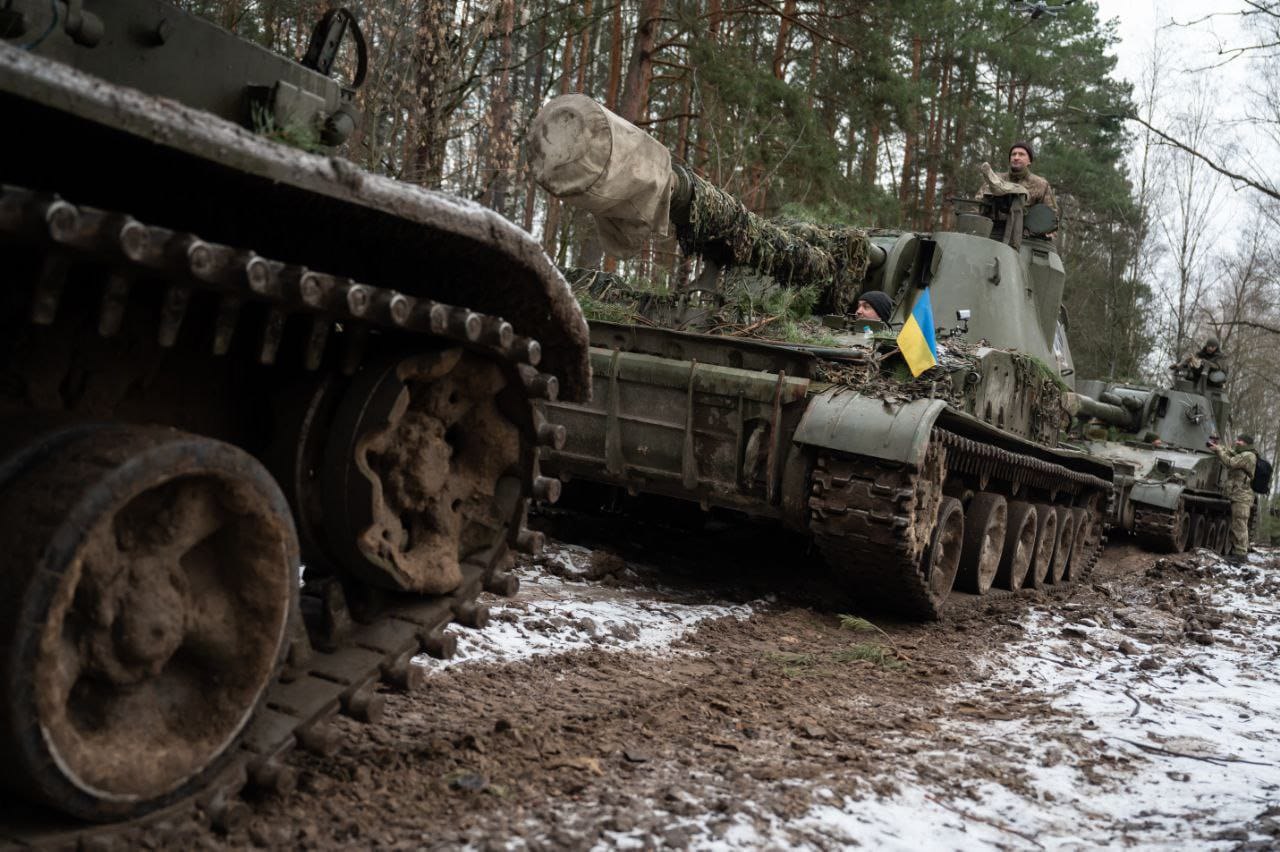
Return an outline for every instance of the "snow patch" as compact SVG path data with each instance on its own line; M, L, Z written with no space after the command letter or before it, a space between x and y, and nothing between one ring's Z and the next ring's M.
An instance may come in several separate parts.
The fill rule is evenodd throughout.
M999 702L1002 696L1045 699L1045 712L1009 720L945 721L944 732L970 745L964 753L933 751L922 741L918 764L945 767L946 785L910 770L892 777L900 790L893 796L817 804L790 828L828 843L860 843L884 849L1004 847L1074 849L1120 845L1151 849L1227 849L1259 836L1243 828L1280 799L1280 619L1275 598L1257 583L1257 566L1209 565L1216 578L1200 601L1227 617L1207 638L1156 642L1143 630L1110 629L1035 610L1024 619L1025 639L984 660L986 680L965 687L954 697L979 704Z
M520 572L521 587L516 597L491 603L491 622L481 631L466 631L458 635L458 651L452 659L444 661L421 655L414 660L431 671L441 671L456 665L486 662L507 662L589 648L611 651L655 650L667 647L702 622L725 617L745 619L765 601L742 605L708 604L695 594L662 587L630 588L587 580L592 551L572 545L561 545L548 550L564 577L554 576L536 565Z

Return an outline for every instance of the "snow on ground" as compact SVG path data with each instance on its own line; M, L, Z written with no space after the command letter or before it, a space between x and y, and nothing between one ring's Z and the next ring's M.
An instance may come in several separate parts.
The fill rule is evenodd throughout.
M522 584L516 597L491 604L491 620L484 630L460 632L457 655L445 662L422 655L414 660L431 671L441 671L455 665L483 662L505 662L593 647L605 650L655 650L669 646L702 621L730 616L746 619L753 611L753 604L739 605L709 604L693 594L652 586L637 588L606 580L633 570L615 556L602 570L600 554L577 545L549 545L543 563L557 573L540 568L518 572Z
M897 792L854 799L815 787L814 805L803 818L787 820L749 804L733 815L671 816L671 825L689 829L693 849L866 847L876 849L1087 849L1115 846L1143 849L1229 849L1249 840L1271 840L1270 835L1244 829L1270 826L1269 808L1280 801L1280 605L1257 556L1251 565L1234 567L1201 555L1201 562L1215 579L1186 593L1198 619L1152 601L1116 601L1114 607L1076 612L1070 603L1030 609L1021 620L1025 638L986 655L974 680L946 697L945 705L990 708L1009 702L1007 718L973 718L951 711L936 719L941 732L915 745L916 763L898 765L888 776ZM524 570L520 594L493 606L493 621L484 631L463 633L453 661L423 660L433 671L460 664L509 661L591 647L609 650L655 650L669 645L703 620L732 616L743 619L768 603L714 605L690 593L600 580L592 550L559 544L539 567ZM615 848L642 847L645 838L615 832L609 842Z
M1200 603L1224 614L1223 628L1189 642L1174 639L1172 617L1160 610L1120 606L1115 612L1127 626L1112 630L1085 616L1075 620L1037 610L1028 614L1025 640L986 660L988 679L954 698L997 703L1002 695L1044 694L1053 711L1042 716L968 722L953 718L943 724L946 739L970 744L964 751L923 749L918 755L953 779L971 777L961 797L938 792L936 779L894 776L900 790L892 797L818 805L785 832L748 839L743 847L765 842L862 844L879 849L966 849L975 847L1081 849L1115 846L1150 849L1230 849L1247 840L1271 841L1269 836L1242 829L1280 801L1280 673L1274 665L1280 645L1280 616L1274 596L1250 587L1258 568L1210 564L1220 580Z

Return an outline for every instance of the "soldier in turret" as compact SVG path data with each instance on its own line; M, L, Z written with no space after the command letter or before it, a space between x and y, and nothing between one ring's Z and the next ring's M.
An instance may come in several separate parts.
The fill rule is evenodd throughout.
M1030 207L1037 204L1044 204L1054 211L1055 217L1060 212L1051 186L1046 179L1031 172L1030 166L1034 159L1034 150L1029 142L1020 140L1013 143L1009 150L1009 170L1001 177L1005 180L1025 186L1028 191L1025 206Z
M1252 485L1257 459L1252 436L1240 433L1236 439L1234 449L1229 451L1224 448L1215 440L1210 440L1210 447L1228 471L1228 495L1231 502L1230 557L1241 559L1247 556L1249 544L1249 521L1254 501Z
M1029 141L1016 141L1009 147L1009 170L997 175L986 162L981 165L985 176L983 186L979 194L984 197L1001 197L1016 194L1023 195L1023 211L1041 203L1052 210L1055 222L1059 212L1052 188L1046 179L1031 172L1030 165L1034 158L1034 151ZM1010 214L1008 206L996 205L991 212L996 226L992 236L998 239L1003 238ZM1052 232L1046 232L1044 236L1052 239Z
M1187 355L1169 368L1173 370L1181 370L1193 381L1197 380L1206 369L1227 372L1227 359L1220 347L1219 340L1212 336L1207 338L1200 350L1193 355Z

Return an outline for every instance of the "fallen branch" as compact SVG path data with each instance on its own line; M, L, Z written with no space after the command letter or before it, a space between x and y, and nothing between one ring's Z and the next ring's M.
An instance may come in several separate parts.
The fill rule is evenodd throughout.
M1080 666L1066 661L1051 657L1035 654L1030 654L1029 656L1057 664L1065 667L1069 667L1083 671L1090 671L1086 667Z
M945 809L966 819L983 823L997 829L1019 837L1033 844L1039 848L1046 848L1032 834L1020 831L998 821L976 814L970 813L950 805L928 794L924 794L926 798Z
M1148 752L1166 756L1192 759L1215 764L1236 763L1270 767L1274 764L1226 756L1204 756L1170 750L1123 738L1115 738L1121 741Z
M1130 690L1125 689L1124 694L1134 702L1134 709L1130 714L1130 718L1137 716L1142 706L1140 701L1134 696Z

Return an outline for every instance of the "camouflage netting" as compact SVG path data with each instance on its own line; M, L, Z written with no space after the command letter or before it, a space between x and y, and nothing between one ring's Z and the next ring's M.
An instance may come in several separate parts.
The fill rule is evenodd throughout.
M870 243L865 231L849 227L823 227L810 224L770 221L748 211L740 201L687 169L682 170L693 188L687 222L676 226L677 237L683 252L701 254L723 266L744 266L774 278L781 284L791 287L814 286L820 291L822 307L834 313L846 313L854 303L868 268Z
M865 360L820 361L817 376L821 380L844 386L862 395L881 399L887 404L897 404L925 398L940 399L959 406L962 402L962 394L951 380L948 368L941 366L934 367L913 378L909 373L904 377L899 371L887 370L881 366L886 354L868 349Z
M1055 440L1059 432L1069 424L1070 416L1064 404L1064 393L1069 389L1058 374L1037 357L1016 351L1013 355L1015 368L1018 372L1019 385L1024 388L1029 398L1030 410L1030 423L1033 434L1039 435L1045 440Z

